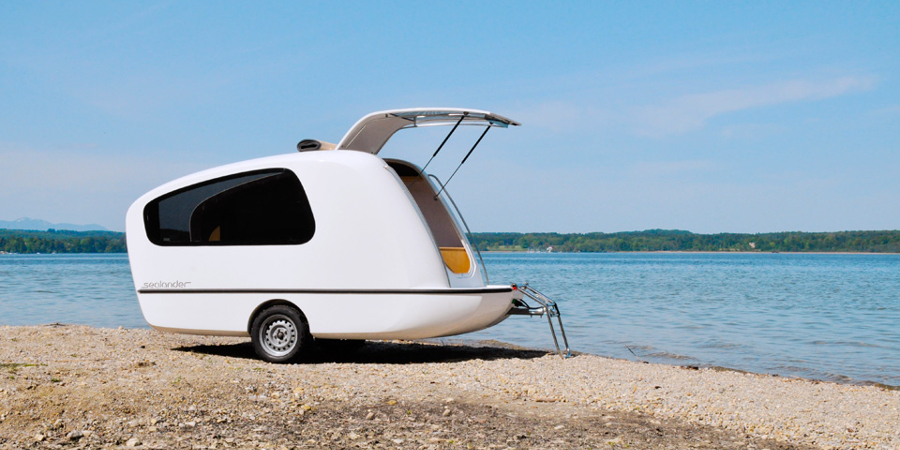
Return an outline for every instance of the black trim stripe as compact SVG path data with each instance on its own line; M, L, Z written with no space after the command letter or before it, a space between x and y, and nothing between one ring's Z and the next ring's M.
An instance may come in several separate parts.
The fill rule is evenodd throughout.
M450 288L440 289L315 289L139 289L137 293L146 294L352 294L379 294L402 295L433 294L479 294L512 292L512 287L497 287L495 288L457 289Z

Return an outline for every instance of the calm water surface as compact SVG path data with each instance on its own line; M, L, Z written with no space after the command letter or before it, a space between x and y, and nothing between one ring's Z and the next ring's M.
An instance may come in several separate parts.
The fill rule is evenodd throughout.
M841 381L871 381L900 386L900 255L701 254L484 254L492 282L528 282L560 303L572 349L615 357L685 365L714 365L756 372ZM126 255L0 255L0 324L19 325L59 322L105 326L146 327L135 299ZM550 348L552 344L545 318L514 317L489 330L463 336L467 339L495 339L531 347Z
M147 327L139 308L126 254L102 254L10 255L0 255L0 325L29 325L55 323L83 324L104 327Z

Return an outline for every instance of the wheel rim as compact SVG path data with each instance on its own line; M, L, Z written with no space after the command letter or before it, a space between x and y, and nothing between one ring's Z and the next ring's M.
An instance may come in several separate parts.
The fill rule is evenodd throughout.
M267 354L278 357L286 355L292 351L297 344L298 336L298 332L294 323L290 320L282 316L274 316L267 319L263 324L260 330L260 341Z

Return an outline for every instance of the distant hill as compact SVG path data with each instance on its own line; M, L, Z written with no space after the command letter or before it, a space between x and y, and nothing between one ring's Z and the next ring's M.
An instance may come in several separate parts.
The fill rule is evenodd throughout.
M53 223L40 219L35 219L24 217L11 221L0 220L0 229L48 231L50 229L61 230L84 231L110 231L106 228L97 224L80 225L67 223Z

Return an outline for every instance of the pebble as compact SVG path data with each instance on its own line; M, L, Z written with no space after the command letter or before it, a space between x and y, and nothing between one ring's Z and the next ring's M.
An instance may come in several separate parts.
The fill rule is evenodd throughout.
M84 437L84 435L83 431L79 430L73 430L66 435L67 439L72 440L76 440L80 439Z

